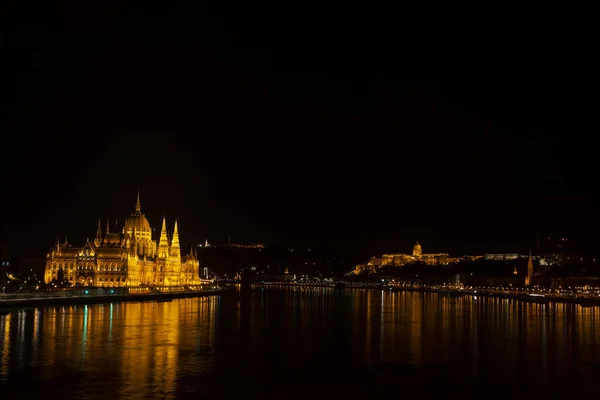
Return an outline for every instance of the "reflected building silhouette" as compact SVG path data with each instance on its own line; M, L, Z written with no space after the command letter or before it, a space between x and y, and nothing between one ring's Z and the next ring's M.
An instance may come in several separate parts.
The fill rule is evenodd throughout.
M25 365L25 351L26 347L25 334L26 310L21 310L17 312L17 323L16 325L17 329L17 333L15 343L15 348L14 350L16 355L15 360L15 367L18 372L22 371Z
M3 381L7 379L10 369L11 344L10 335L11 331L12 313L8 314L0 317L0 334L2 338L2 350L0 370L0 375Z
M158 397L162 398L207 395L227 397L243 390L254 397L264 394L267 387L276 388L280 394L290 390L290 380L302 381L302 386L317 388L336 378L335 371L345 371L336 387L354 387L374 373L407 386L402 390L427 389L430 381L440 387L456 389L492 385L507 399L515 393L549 395L567 383L573 388L595 389L595 366L600 362L600 341L598 335L600 307L582 307L577 305L525 303L511 299L460 297L441 297L432 293L293 288L253 290L237 297L181 299L169 302L125 303L31 309L0 316L0 375L3 382L21 391L52 397ZM402 370L391 368L389 375L381 374L381 365L412 367Z
M49 308L12 312L0 318L1 349L2 349L0 372L3 378L16 377L28 367L37 367L40 371L35 379L50 382L69 376L69 391L88 391L99 396L104 393L114 391L116 383L119 395L138 397L156 391L167 396L174 396L179 390L178 379L181 375L197 373L200 364L208 370L214 363L208 359L213 357L211 349L213 345L216 313L215 301L209 298L179 299L165 303L122 303ZM112 382L111 387L107 387L106 382Z
M33 332L31 346L31 350L32 352L30 360L30 367L35 368L38 364L38 356L41 330L40 326L41 312L38 308L33 311L33 319L34 317L33 326Z
M407 328L407 340L409 359L411 364L421 365L422 359L422 331L424 327L422 318L423 314L423 300L421 297L421 293L413 292L407 292L404 299L407 303L407 307L405 309L407 313L406 318L408 323Z

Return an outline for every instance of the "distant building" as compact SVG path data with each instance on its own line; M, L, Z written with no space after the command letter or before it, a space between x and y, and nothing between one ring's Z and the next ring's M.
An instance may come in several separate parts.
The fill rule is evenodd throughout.
M528 257L527 255L523 255L515 253L506 253L504 254L485 254L485 256L484 256L486 260L495 261L511 261L520 259L524 259Z
M534 269L531 253L531 251L528 258L527 271L525 278L525 286L530 286L532 283L534 275Z
M13 272L13 265L11 248L7 246L0 246L0 283L6 282L7 278L9 272ZM2 289L0 286L0 290Z
M0 246L0 271L10 269L12 266L12 255L11 248L8 246Z
M278 280L285 281L294 281L295 279L295 275L290 273L288 267L286 267L283 275L279 275L275 278Z
M420 262L424 263L427 265L445 265L468 259L471 260L481 259L484 256L474 256L450 257L448 253L422 253L422 247L417 241L413 248L412 254L404 254L400 253L396 254L384 254L380 257L372 257L367 264L360 264L355 267L354 273L374 272L380 268L393 266L394 267L402 266L413 263Z
M231 244L228 246L233 247L239 248L258 249L262 249L265 247L264 244L250 244L246 245L242 244Z
M110 231L108 223L103 235L99 220L96 236L93 241L87 240L83 246L72 247L67 241L63 243L57 242L47 255L46 259L44 279L46 283L63 278L75 285L90 286L134 286L147 285L172 286L196 284L201 283L199 272L199 261L193 249L188 255L181 256L177 221L175 221L173 232L169 241L165 217L162 222L162 229L158 240L152 238L152 230L146 217L141 211L139 192L134 210L121 228L121 232L115 227L114 231Z
M539 261L540 265L545 266L556 266L568 264L581 263L586 260L575 252L565 252L563 253L555 253L545 254L540 257Z
M449 256L447 253L422 253L422 247L417 241L413 248L412 254L385 254L379 258L372 258L370 262L376 266L402 266L410 263L419 262L423 262L429 265L436 265L447 264Z

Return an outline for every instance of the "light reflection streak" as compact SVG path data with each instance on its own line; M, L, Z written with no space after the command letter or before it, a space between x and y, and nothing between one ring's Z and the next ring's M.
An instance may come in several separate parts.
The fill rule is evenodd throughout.
M8 376L10 364L11 348L10 334L11 328L12 313L0 317L0 330L2 333L2 361L0 367L0 372L3 382Z
M284 366L314 361L318 354L329 351L327 359L332 355L356 362L450 366L453 373L484 379L482 367L494 366L494 379L509 385L515 380L531 379L540 384L567 379L579 365L596 365L600 357L597 335L600 309L560 304L542 305L509 299L440 297L436 294L356 290L340 291L303 288L266 300L256 293L228 308L236 312L219 316L229 323L219 325L220 332L225 326L235 334L216 339L216 318L221 304L216 298L185 299L164 303L130 303L42 309L24 316L14 313L0 317L1 374L4 378L18 372L19 351L15 351L15 345L25 343L25 365L37 365L40 379L49 380L76 373L74 380L98 394L109 393L115 397L176 397L190 376L209 376L222 349L214 345L215 341L227 348L231 358L222 361L222 365L238 365L244 362L256 369L270 361L265 354L275 354ZM541 376L527 376L515 370L515 366L526 371L539 371Z
M17 328L16 349L15 354L17 358L17 367L19 371L23 369L25 365L25 348L26 344L25 339L25 325L27 313L25 310L22 310L17 313Z
M83 310L82 330L81 343L81 349L82 357L85 361L88 333L89 310L89 309L88 305L84 305Z
M41 313L39 309L35 309L34 312L33 335L31 346L32 352L30 365L34 368L37 364L38 354L40 338L40 315Z
M109 333L108 338L109 336L109 341L112 341L113 323L113 303L112 303L108 306L110 307L109 310Z
M368 363L372 362L371 352L372 348L372 330L373 326L372 319L373 314L372 311L373 307L372 298L372 291L368 291L366 295L366 338L365 343L366 343L364 356L367 362Z

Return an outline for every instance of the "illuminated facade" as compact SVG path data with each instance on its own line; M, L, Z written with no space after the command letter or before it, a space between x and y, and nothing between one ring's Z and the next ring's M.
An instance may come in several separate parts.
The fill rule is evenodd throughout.
M122 227L120 233L110 231L108 223L103 235L99 220L96 236L93 241L87 240L83 247L73 247L66 242L56 244L47 255L44 280L47 284L55 280L66 280L74 285L85 286L106 286L110 287L147 285L168 286L175 286L201 284L197 251L192 250L188 255L181 256L177 222L175 222L170 242L167 231L166 221L164 217L159 240L152 238L152 230L146 217L141 211L139 192L135 209Z
M448 253L423 253L421 246L417 241L413 247L412 254L384 254L380 257L372 257L368 263L356 265L355 269L349 273L350 275L368 272L375 272L384 267L397 267L419 262L429 265L446 265L465 260L478 260L485 256L474 256L450 257Z
M532 284L532 280L534 275L534 269L532 259L531 252L530 252L528 260L527 269L527 273L525 277L525 286L529 286Z
M428 265L440 265L447 264L451 261L448 253L423 253L421 245L417 242L413 247L413 254L385 254L379 258L372 258L370 262L374 265L385 266L401 266L415 262L422 262Z
M417 242L413 247L412 254L384 254L380 257L372 257L367 264L358 264L351 273L357 274L363 272L374 272L383 267L396 267L418 262L428 265L445 265L457 262L467 258L471 260L482 258L483 256L450 257L448 253L423 253L421 245Z
M265 247L264 244L230 244L227 246L232 247L238 248L255 249L262 249Z

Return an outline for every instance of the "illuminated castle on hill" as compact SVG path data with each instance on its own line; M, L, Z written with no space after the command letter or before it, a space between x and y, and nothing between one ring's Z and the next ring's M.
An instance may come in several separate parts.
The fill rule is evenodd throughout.
M110 231L108 222L103 236L99 220L95 239L91 243L88 239L83 247L72 247L66 242L56 244L47 255L45 271L45 282L49 283L55 280L66 280L74 285L87 286L106 286L110 287L147 285L174 286L200 284L199 263L196 252L192 249L188 255L181 255L177 221L175 223L170 242L167 234L166 218L163 218L161 233L158 242L152 238L152 230L146 217L141 211L139 192L138 192L135 210L126 221L120 233Z
M380 257L372 257L368 262L368 263L356 265L354 270L349 273L352 274L358 274L364 272L375 272L385 267L397 267L419 262L428 265L445 265L457 262L466 258L474 260L484 257L482 256L474 256L450 257L448 253L423 253L421 245L417 241L413 248L412 254L384 254Z

